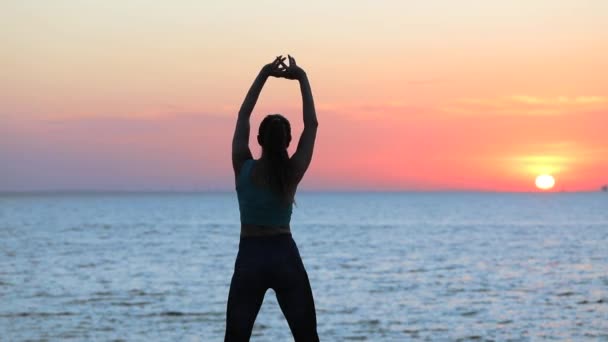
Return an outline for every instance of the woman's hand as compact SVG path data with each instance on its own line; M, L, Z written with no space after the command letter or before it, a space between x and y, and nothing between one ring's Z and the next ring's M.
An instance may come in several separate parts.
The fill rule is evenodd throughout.
M295 60L292 56L288 55L289 59L289 67L284 62L286 58L281 55L276 58L273 62L268 64L263 67L261 73L267 77L270 76L281 78L284 78L292 80L300 80L306 76L305 71L297 65Z
M261 72L267 76L280 77L284 77L282 76L283 74L285 69L282 69L281 66L285 67L284 60L287 58L281 56L277 56L275 60L271 63L268 64L263 67Z
M301 80L306 74L304 70L297 65L295 60L292 56L288 55L289 59L289 66L287 66L281 61L281 65L285 68L280 71L280 76L278 77L281 77L292 80Z

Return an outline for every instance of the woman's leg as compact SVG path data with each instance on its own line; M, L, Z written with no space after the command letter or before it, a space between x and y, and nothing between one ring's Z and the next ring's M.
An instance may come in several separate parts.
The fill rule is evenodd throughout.
M230 287L227 306L226 323L225 342L244 341L249 341L254 323L262 304L267 287L262 276L259 262L262 258L241 245L235 264L235 268Z
M296 342L304 341L308 342L313 341L318 341L316 316L313 295L308 276L296 245L292 240L292 246L280 269L275 274L274 289L281 309L287 320L292 333Z

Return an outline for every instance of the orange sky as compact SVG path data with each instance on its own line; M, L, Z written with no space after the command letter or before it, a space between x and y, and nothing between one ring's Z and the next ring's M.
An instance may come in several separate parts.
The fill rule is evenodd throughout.
M312 190L452 190L535 191L534 178L544 172L556 176L556 190L596 190L608 181L608 76L608 1L427 1L423 2L313 1L303 5L282 1L213 3L202 1L163 2L135 1L86 2L73 0L43 3L17 2L0 4L2 22L0 66L0 190L98 189L105 190L197 190L234 188L230 160L230 143L237 110L249 86L261 66L280 54L292 53L307 72L312 83L320 125L314 160L301 188ZM292 122L296 135L301 131L301 106L297 83L273 78L266 85L252 119L253 134L265 113L283 112Z

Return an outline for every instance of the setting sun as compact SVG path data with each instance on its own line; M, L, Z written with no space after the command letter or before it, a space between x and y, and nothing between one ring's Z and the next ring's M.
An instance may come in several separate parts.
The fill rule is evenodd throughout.
M552 188L555 184L555 180L553 176L547 174L543 174L538 176L537 176L535 181L536 187L542 190L548 190Z

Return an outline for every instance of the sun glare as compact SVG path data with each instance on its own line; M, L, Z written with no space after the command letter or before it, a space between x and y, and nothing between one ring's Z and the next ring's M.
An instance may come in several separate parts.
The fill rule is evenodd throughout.
M536 187L542 190L548 190L552 188L555 184L555 180L553 176L547 174L543 174L538 176L537 176L535 181Z

